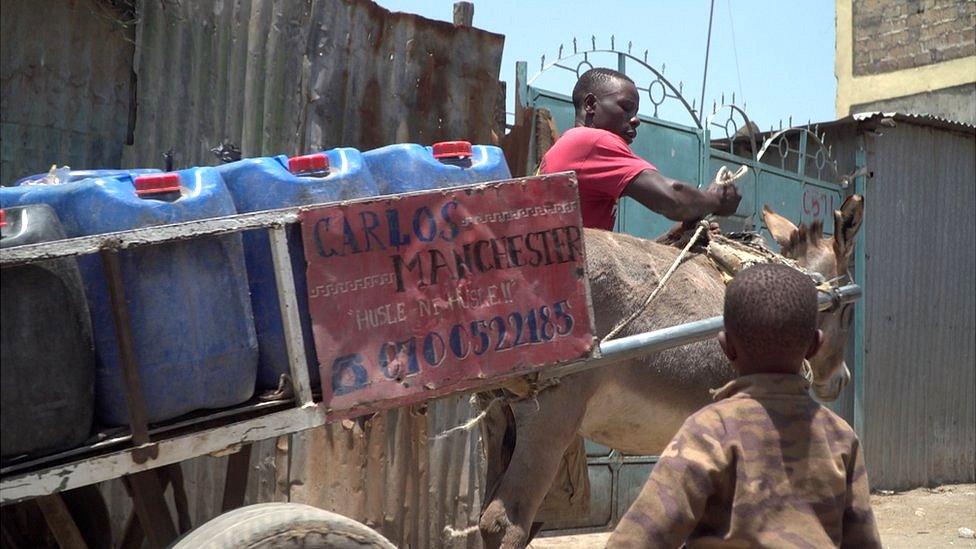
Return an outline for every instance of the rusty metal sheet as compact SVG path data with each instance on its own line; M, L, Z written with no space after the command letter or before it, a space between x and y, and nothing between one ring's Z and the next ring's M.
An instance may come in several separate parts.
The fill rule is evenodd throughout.
M308 269L309 307L323 382L323 398L335 419L419 402L485 385L489 382L589 355L593 342L576 178L571 173L368 200L307 210L301 216Z
M128 138L130 109L134 98L132 71L134 29L121 1L117 5L101 0L41 0L22 2L3 0L0 21L3 54L0 58L0 185L11 185L20 177L48 170L52 164L80 169L118 167Z
M281 154L303 154L340 146L355 147L363 150L399 142L427 143L459 139L486 144L491 138L504 37L484 30L425 19L413 14L392 12L368 0L309 0L304 2L199 0L192 2L138 1L134 68L138 84L138 107L134 130L134 143L124 151L124 166L161 167L163 153L172 148L177 167L218 163L210 149L225 140L238 145L245 157Z

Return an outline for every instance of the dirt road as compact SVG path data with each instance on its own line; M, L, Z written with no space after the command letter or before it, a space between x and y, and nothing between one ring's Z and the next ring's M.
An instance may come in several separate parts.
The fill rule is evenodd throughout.
M976 548L976 539L960 537L960 528L976 529L976 485L972 484L948 485L932 489L923 488L896 494L877 494L872 497L872 503L879 525L880 532L884 546L889 549L912 549L953 547ZM534 541L530 547L534 549L603 549L609 534L599 533L586 535L545 538Z

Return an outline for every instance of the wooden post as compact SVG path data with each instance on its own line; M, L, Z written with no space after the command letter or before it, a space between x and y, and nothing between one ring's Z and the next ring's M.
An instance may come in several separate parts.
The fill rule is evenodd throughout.
M124 476L124 480L128 485L133 502L136 515L140 523L141 528L148 539L150 547L161 548L168 546L171 542L177 538L177 532L163 496L163 490L156 471L148 470Z
M528 175L530 150L535 109L522 109L516 119L512 130L501 139L501 146L513 177L523 177Z
M244 444L239 451L228 457L221 513L243 506L245 497L250 466L252 444Z
M276 438L274 463L275 471L275 483L273 501L278 502L290 502L290 439L291 435L283 435Z
M464 1L454 2L453 9L453 18L455 26L464 26L469 27L473 25L474 6L473 2Z
M505 81L499 81L496 96L496 100L493 108L492 125L491 130L493 134L493 144L499 144L506 131L506 124L507 120L506 113L506 96L507 86Z
M36 499L36 503L41 510L50 529L59 545L64 548L87 548L87 545L60 494L56 493L51 495L43 496Z

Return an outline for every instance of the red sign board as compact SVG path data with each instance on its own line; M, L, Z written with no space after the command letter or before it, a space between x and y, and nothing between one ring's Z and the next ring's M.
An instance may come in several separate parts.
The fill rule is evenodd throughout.
M349 417L376 410L401 406L485 385L505 377L527 373L548 365L588 356L594 344L577 187L573 174L560 174L351 202L304 211L301 217L305 253L308 264L309 309L321 374L323 397L332 418Z

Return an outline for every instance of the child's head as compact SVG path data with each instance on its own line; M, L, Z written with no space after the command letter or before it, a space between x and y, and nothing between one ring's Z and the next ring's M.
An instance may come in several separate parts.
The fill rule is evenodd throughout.
M795 373L800 370L803 360L814 355L822 342L822 332L817 329L817 289L809 277L789 266L774 264L761 264L739 272L727 288L724 307L724 331L719 334L719 343L740 374L764 373Z

